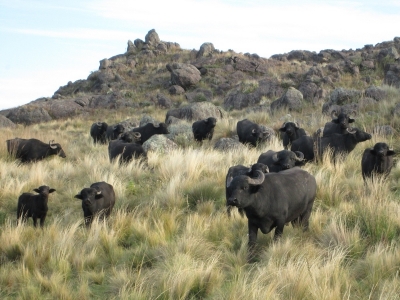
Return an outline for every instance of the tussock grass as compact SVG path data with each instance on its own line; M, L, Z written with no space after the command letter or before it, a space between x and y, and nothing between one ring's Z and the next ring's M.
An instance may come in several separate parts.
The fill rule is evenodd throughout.
M167 154L150 152L147 164L140 160L121 165L109 161L107 146L94 144L89 134L90 125L103 115L98 115L17 128L13 130L5 129L0 132L0 188L0 298L5 299L91 299L96 298L121 299L399 299L399 265L400 203L398 199L400 187L400 167L397 162L388 179L363 182L361 175L361 156L364 149L382 140L397 148L400 142L396 134L390 137L374 134L372 140L359 144L352 153L335 163L326 154L321 162L306 164L303 168L315 176L318 188L308 233L286 225L281 241L273 242L272 234L259 234L257 246L258 253L256 262L247 262L247 217L242 218L234 209L231 218L226 215L225 178L228 167L239 164L249 166L257 161L260 154L269 150L282 150L282 144L277 134L269 143L239 151L220 152L213 149L215 140L222 137L230 137L235 134L237 121L246 118L262 123L277 131L284 121L297 121L311 134L331 119L314 112L321 108L309 105L301 113L281 111L271 116L261 113L230 112L227 118L218 121L213 140L202 144L185 142L177 149ZM84 228L81 202L73 197L84 188L97 181L106 181L114 186L117 200L114 210L107 221L95 219L90 229ZM60 142L68 158L52 157L30 165L21 165L7 154L5 140L14 137L35 138ZM19 225L16 220L16 209L18 196L45 183L58 191L49 196L49 212L43 229L33 227L31 221ZM383 119L362 113L357 118L357 125L369 131L377 125L383 125ZM103 114L110 125L136 115L138 122L142 118L129 111ZM381 102L383 114L389 114L395 103L398 92L387 86L389 100ZM145 113L163 122L166 111L149 107ZM161 66L157 63L146 67L157 69ZM397 122L395 118L389 122L396 129ZM244 87L251 87L256 82L246 82ZM304 66L300 65L292 65L293 71Z

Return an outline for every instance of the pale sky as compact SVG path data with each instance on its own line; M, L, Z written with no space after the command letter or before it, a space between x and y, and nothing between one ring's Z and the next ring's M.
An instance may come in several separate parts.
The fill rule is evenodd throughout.
M88 0L0 0L0 109L19 106L41 97L51 97L57 89L71 81L86 79L90 72L98 69L100 60L126 52L127 40L144 39L149 30L155 29L162 41L177 42L184 49L199 49L204 42L211 42L218 50L232 49L237 52L254 53L266 58L274 54L286 53L292 50L308 50L318 52L325 49L333 49L337 50L362 48L366 44L376 44L400 36L400 0L384 0L378 1L366 0L350 1L294 0L255 0L176 0L164 1Z

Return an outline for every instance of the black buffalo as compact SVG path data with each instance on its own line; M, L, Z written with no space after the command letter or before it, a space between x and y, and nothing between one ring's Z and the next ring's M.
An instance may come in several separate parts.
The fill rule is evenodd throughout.
M63 158L67 157L60 144L50 141L49 143L45 143L37 139L26 139L14 138L16 139L7 140L7 150L9 154L14 156L22 162L22 163L38 161L52 155L57 155Z
M195 141L201 142L206 139L211 140L213 136L214 133L214 129L216 125L217 119L213 117L209 117L209 118L203 120L195 121L192 125L192 129Z
M289 150L285 150L277 151L270 150L261 154L258 159L256 163L261 163L268 166L270 172L280 172L280 171L303 165L304 157L303 153L299 151L294 152Z
M115 203L115 194L113 186L103 181L104 182L100 182L94 183L88 188L82 189L80 193L73 197L82 200L82 209L83 209L85 225L90 226L92 222L94 216L98 215L103 218L108 217L111 213Z
M315 147L316 153L320 159L322 158L324 153L329 149L332 149L332 155L335 162L340 155L346 155L353 151L357 144L364 141L371 139L373 137L368 133L363 131L357 128L347 129L345 134L334 133L328 136L317 139Z
M147 155L146 152L141 144L133 142L126 142L122 140L115 140L109 142L108 150L110 162L112 162L119 157L119 163L126 163L130 161L134 158L142 158L147 159Z
M245 175L234 177L229 187L227 192L230 196L228 200L228 204L243 209L248 219L248 228L249 240L248 244L251 257L257 238L258 229L265 234L269 233L275 227L274 240L278 239L282 235L285 224L291 222L293 226L298 225L302 226L303 230L307 230L309 225L309 220L316 194L317 187L315 178L307 172L297 167L276 173L271 173L265 174L261 171L257 171L259 176L255 179Z
M93 139L94 144L95 143L106 144L107 142L107 132L108 124L104 122L95 122L97 123L93 123L90 130L90 134Z
M122 133L119 137L119 140L121 140L127 143L136 143L140 144L141 140L141 134L138 132L132 132L128 131L130 132L126 132Z
M242 175L244 175L248 176L252 178L258 176L258 173L254 171L258 170L262 171L264 173L268 173L269 171L268 166L265 165L261 163L257 163L249 167L247 167L242 165L238 165L230 167L227 173L226 178L226 195L227 209L227 213L229 217L231 216L231 212L232 206L228 204L228 200L230 196L228 192L228 188L230 185L234 177ZM239 212L242 217L244 214L244 210L239 208Z
M322 135L323 135L323 137L329 136L335 133L341 134L345 134L348 128L349 129L350 127L350 123L354 123L355 119L351 118L347 113L341 112L337 115L336 111L332 111L332 121L326 123L324 127Z
M245 120L238 121L237 124L237 131L238 137L240 142L244 144L249 144L255 147L261 142L265 140L269 135L270 133L257 124L247 119L243 119Z
M106 134L107 141L115 140L119 138L120 135L126 131L126 129L124 125L122 124L115 124L107 127Z
M294 140L291 146L291 151L295 152L299 152L303 153L304 157L304 161L310 161L314 160L315 155L314 150L314 143L317 139L316 135L315 137L308 136L302 136L295 140Z
M385 178L389 175L393 166L393 156L395 155L395 151L391 150L386 143L379 142L375 144L373 148L368 148L364 151L361 162L362 172L363 179L366 180L366 178L372 178L379 175Z
M34 226L37 227L37 219L40 219L40 226L43 227L47 215L48 209L48 200L49 194L55 192L56 190L47 186L41 186L33 190L39 194L28 193L24 193L19 196L17 210L17 219L19 220L26 221L30 217L32 217Z
M281 135L283 142L283 146L287 151L289 144L290 144L295 140L302 136L306 136L306 133L304 129L299 127L298 123L296 122L285 122L279 130L282 134Z
M142 144L148 140L151 137L156 134L168 134L169 132L166 124L164 123L155 124L151 123L147 123L146 125L132 129L132 132L139 132L141 135L141 139L140 143Z

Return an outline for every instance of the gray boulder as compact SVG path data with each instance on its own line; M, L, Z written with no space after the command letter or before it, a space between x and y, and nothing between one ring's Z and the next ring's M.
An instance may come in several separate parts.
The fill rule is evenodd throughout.
M5 127L11 128L15 128L16 126L16 124L14 123L9 119L2 115L0 115L0 128L7 128Z
M209 102L196 102L183 107L175 109L171 109L167 112L165 122L167 122L169 117L171 116L175 117L179 119L184 119L188 121L196 121L212 117L219 119L221 119L223 116L220 108Z
M170 90L168 90L171 95L180 95L185 93L184 87L183 89L181 86L177 85L173 85L168 89Z
M213 97L213 94L211 90L210 90L198 88L190 92L186 92L185 96L188 102L197 102L208 101L212 101Z
M292 87L290 87L282 97L276 100L271 103L271 111L273 112L279 109L286 108L288 108L290 111L293 110L297 111L301 109L303 105L303 97L302 93L298 90Z
M164 135L153 135L153 136L149 138L146 142L143 143L143 147L147 154L150 151L165 153L171 152L172 151L178 148L178 145L173 141L169 139Z
M149 30L145 37L145 43L152 46L157 46L159 44L160 40L160 39L155 29Z
M380 101L387 97L387 92L381 88L379 87L373 86L369 86L365 91L365 96L373 99L377 101Z
M17 124L31 125L52 120L52 118L47 111L47 110L42 107L28 104L20 107L16 108L10 110L7 116L8 119Z
M246 147L244 144L240 143L238 139L230 138L219 138L221 139L217 140L214 146L214 149L221 151L242 151L246 149Z
M203 43L200 48L196 55L196 59L197 58L205 56L208 56L212 54L215 50L214 45L211 43Z
M400 64L390 64L385 68L386 74L385 72L384 82L385 84L394 86L395 87L400 88Z
M190 64L176 63L172 63L174 64L168 64L166 67L169 72L170 70L171 76L171 81L172 85L178 85L185 89L195 86L201 79L201 74L199 70L194 66Z

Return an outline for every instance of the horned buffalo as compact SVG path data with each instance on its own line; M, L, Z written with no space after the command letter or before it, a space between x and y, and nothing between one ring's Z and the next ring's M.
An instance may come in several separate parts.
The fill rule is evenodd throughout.
M298 166L302 165L304 160L304 156L302 152L298 151L294 152L289 150L282 150L277 152L272 150L270 150L261 154L258 159L257 162L268 166L270 172L278 172Z
M305 136L306 134L305 130L302 128L300 128L297 122L285 122L279 130L282 134L281 135L283 141L283 145L284 149L288 150L288 145L292 143L295 140L302 136Z
M206 139L207 139L211 140L213 136L214 132L214 128L216 125L217 119L213 117L209 117L209 118L202 120L197 121L192 124L192 129L195 141L201 142Z
M295 140L294 140L291 146L291 151L294 152L299 152L303 153L304 157L304 161L310 161L314 160L315 155L314 150L314 143L317 138L317 137L306 136L302 136Z
M331 135L335 133L344 134L346 133L348 128L350 128L350 123L354 123L355 119L351 118L347 113L341 112L337 115L336 111L332 111L332 119L331 121L326 123L324 127L322 135L325 137Z
M39 194L28 193L24 193L19 196L17 210L17 219L19 220L26 221L30 217L32 217L34 226L37 227L37 219L40 219L40 226L43 227L47 215L48 209L48 200L49 194L54 192L56 190L47 186L41 186L33 190Z
M67 157L60 144L50 141L49 143L45 143L37 139L26 139L14 138L16 139L7 140L7 149L9 154L13 155L23 163L30 162L38 161L52 155L57 155L63 158Z
M142 144L147 141L150 137L156 134L168 134L169 132L166 124L164 123L155 124L151 123L147 123L146 125L132 129L132 132L139 132L141 135L141 139L140 143Z
M255 147L261 142L265 140L269 135L269 132L267 131L257 124L247 119L243 119L245 120L238 121L237 124L237 132L239 139L240 142L244 144L249 144Z
M298 225L302 226L303 230L307 230L309 225L309 220L316 194L317 187L315 177L304 170L297 167L276 173L265 174L258 170L258 177L254 178L244 175L234 177L227 191L229 195L228 204L243 209L248 219L249 251L251 256L257 239L258 228L264 234L268 233L275 227L274 239L276 240L282 235L285 224L291 222L293 226Z
M82 207L84 215L84 221L86 226L90 226L94 217L97 215L103 218L108 217L111 213L115 203L115 194L113 186L103 181L94 183L88 188L82 189L80 193L73 197L82 200Z
M122 163L126 163L130 161L134 158L138 158L143 157L141 158L147 159L147 155L146 152L141 144L137 143L128 143L122 140L115 140L109 142L108 150L110 162L113 162L119 155L119 162Z
M122 124L115 124L107 127L106 134L107 140L109 141L118 139L119 136L126 131L125 126Z
M317 139L315 147L319 158L322 158L323 154L330 148L332 149L332 154L335 161L339 156L341 154L346 155L353 151L357 144L364 141L371 139L372 136L368 133L361 130L357 128L347 129L345 134L334 133L328 136Z
M107 133L108 124L104 122L95 122L97 123L93 123L90 130L90 134L93 139L94 144L95 143L106 144L107 142L107 138L106 131Z
M386 143L380 142L375 144L373 148L368 148L364 151L361 162L362 172L363 179L366 180L366 178L372 178L378 175L383 176L385 179L389 174L393 166L393 155L395 155L395 151L391 150Z
M119 140L121 140L127 143L136 143L140 144L141 140L141 134L138 132L132 132L128 131L130 132L125 132L120 135Z
M264 173L268 173L269 171L268 166L265 165L261 163L256 163L250 167L246 167L242 165L238 165L230 167L226 176L226 193L227 209L227 213L229 217L231 216L231 212L232 206L228 204L228 200L230 196L228 193L228 189L227 189L230 185L234 177L242 175L246 175L252 178L253 177L257 177L258 175L259 174L254 171L258 170L262 171ZM239 212L242 217L244 214L244 210L239 208Z

